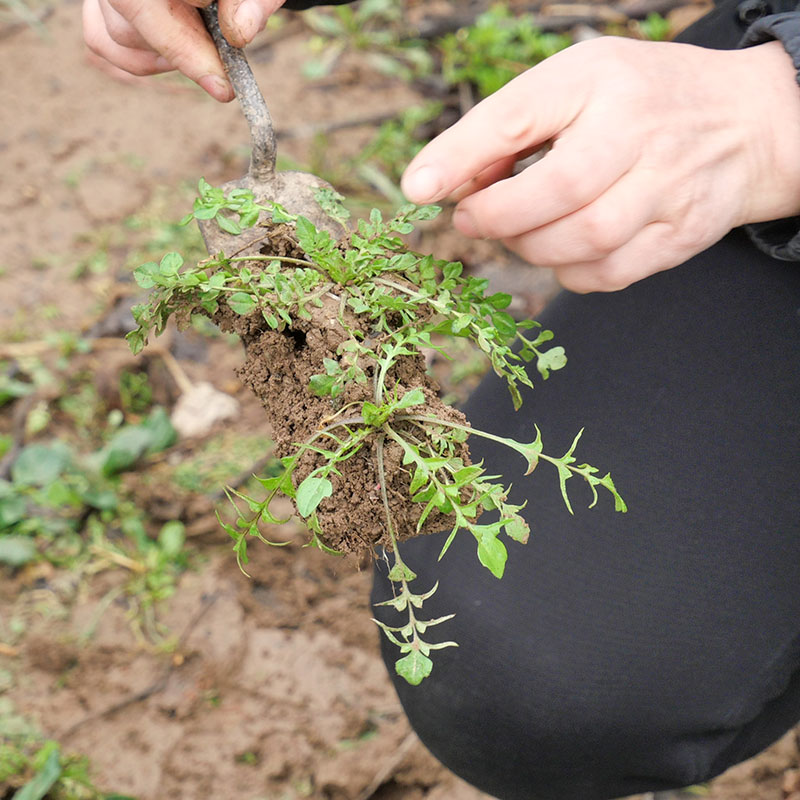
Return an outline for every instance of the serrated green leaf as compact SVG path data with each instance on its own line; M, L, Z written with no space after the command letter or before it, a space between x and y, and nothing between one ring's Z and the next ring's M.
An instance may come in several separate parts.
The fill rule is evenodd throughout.
M396 673L410 684L415 686L431 674L433 664L432 660L417 650L413 650L404 657L396 661L395 666Z

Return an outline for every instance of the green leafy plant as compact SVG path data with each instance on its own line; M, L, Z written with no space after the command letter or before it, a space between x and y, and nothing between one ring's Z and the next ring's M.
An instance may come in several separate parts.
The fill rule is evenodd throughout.
M323 11L316 9L308 11L304 16L304 20L315 33L309 44L315 58L305 64L304 72L307 78L320 78L328 74L342 55L348 51L360 51L366 53L371 66L381 72L407 80L431 72L432 60L425 45L409 36L403 24L404 18L403 4L397 0L364 0L355 7L345 5Z
M134 800L119 794L108 794L97 789L90 778L88 761L85 757L63 753L58 742L51 740L42 740L32 736L17 736L0 739L0 790L16 791L12 794L2 794L17 800L42 800L46 798L53 800Z
M440 115L443 107L441 102L432 102L408 108L397 117L382 124L373 138L352 162L351 169L355 170L359 176L378 189L389 198L403 198L399 188L400 179L405 167L424 146L426 140L418 134L420 129Z
M7 481L0 478L0 567L17 568L41 558L79 572L85 567L91 574L105 568L124 568L130 576L120 589L130 596L130 618L134 629L143 631L151 641L164 638L155 616L156 605L173 593L178 578L188 565L188 554L184 548L183 526L180 522L167 523L151 538L147 533L145 514L127 495L120 482L122 472L141 466L142 460L171 446L177 436L163 408L154 408L142 422L119 425L108 433L106 443L89 453L81 453L64 441L34 442L22 448L14 458Z
M670 21L657 13L653 12L648 15L646 19L633 21L631 24L634 34L638 34L641 38L652 41L665 41L669 39L672 29L672 25Z
M466 441L474 435L502 444L521 457L529 475L542 461L555 468L565 506L572 513L566 482L577 475L589 485L594 506L601 488L610 493L619 512L627 509L610 476L574 456L580 433L563 456L545 454L539 429L531 431L532 441L519 442L472 428L460 414L441 403L430 384L409 369L422 363L421 352L434 346L446 354L447 345L434 344L434 338L470 340L508 386L515 409L523 403L522 388L533 386L525 364L532 361L543 379L566 364L563 348L549 344L554 335L532 320L517 321L506 311L512 298L505 293L489 293L488 281L463 274L462 265L408 250L402 238L418 223L436 217L439 208L406 205L388 220L376 209L338 241L306 219L274 206L260 208L266 230L281 226L293 255L251 253L227 256L220 253L192 266L174 252L135 270L140 286L153 290L148 302L133 308L137 327L128 336L134 352L142 350L152 332L160 333L171 316L233 314L258 331L299 338L302 325L314 327L316 313L338 321L338 344L320 360L321 368L302 389L326 411L312 431L283 449L280 472L259 479L266 496L260 499L229 489L237 519L224 523L241 566L247 565L247 544L254 539L269 543L262 525L282 523L270 508L278 495L290 498L309 529L310 543L328 551L338 537L325 506L347 488L348 468L366 453L372 454L381 514L379 545L385 545L396 595L386 603L407 618L399 627L377 622L400 651L396 672L415 685L432 671L431 651L455 644L428 640L429 630L451 618L421 619L419 611L438 586L419 591L411 586L417 576L398 551L401 539L447 526L449 532L442 556L458 532L474 536L479 561L497 578L502 578L508 554L503 538L525 543L529 527L501 478L470 462ZM235 214L243 225L239 193L226 206L218 207L218 195L202 180L194 215L206 220L206 202L220 214ZM349 215L334 192L320 193L320 205L333 218L346 225ZM400 491L414 513L401 521L389 498Z
M442 61L442 75L449 86L466 82L476 85L480 97L485 97L495 92L517 75L571 44L571 39L568 35L540 32L531 14L515 15L503 4L493 6L477 18L474 24L441 38L438 43Z

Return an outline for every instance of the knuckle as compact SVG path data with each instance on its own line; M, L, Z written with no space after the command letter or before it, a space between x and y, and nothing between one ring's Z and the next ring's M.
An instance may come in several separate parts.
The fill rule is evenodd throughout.
M501 119L501 124L499 130L506 147L506 151L514 153L519 152L526 149L530 144L531 131L529 122L526 116L517 109L515 109L510 113L504 114Z
M593 257L607 256L625 244L628 238L616 215L601 209L593 209L586 212L581 222L582 234L584 240Z
M582 207L586 198L586 177L582 174L572 171L562 170L558 175L554 177L552 189L553 198L561 209L568 213Z

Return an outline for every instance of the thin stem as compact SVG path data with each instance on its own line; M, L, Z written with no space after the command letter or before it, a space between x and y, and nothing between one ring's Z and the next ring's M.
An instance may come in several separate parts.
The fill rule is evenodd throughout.
M391 511L388 500L388 494L386 486L386 477L383 450L386 435L389 431L379 433L376 443L376 459L381 497L386 517L387 529L394 556L395 564L402 566L400 583L403 593L410 594L408 583L405 576L407 566L400 555L397 541L393 526ZM416 619L413 609L413 604L409 601L406 606L412 633L411 645L418 649L419 637L416 624Z
M292 257L280 256L252 255L246 256L236 256L225 259L230 262L265 261L276 261L307 266L315 269L327 275L318 265L313 262L306 260Z

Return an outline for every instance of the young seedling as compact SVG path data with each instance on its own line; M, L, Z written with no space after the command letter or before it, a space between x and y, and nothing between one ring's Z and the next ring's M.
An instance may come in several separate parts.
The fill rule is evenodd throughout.
M142 349L152 331L159 334L173 314L186 323L192 314L203 314L240 335L247 355L241 378L258 394L275 428L281 472L260 479L266 495L260 499L229 489L237 515L234 523L223 522L242 568L247 564L247 544L253 539L270 543L263 526L282 522L271 509L277 495L290 498L309 529L310 544L332 552L362 552L382 546L391 560L389 575L397 590L387 604L407 617L399 627L377 622L401 653L395 668L409 683L417 684L432 671L431 652L455 643L429 641L429 630L451 618L422 619L419 611L438 586L411 589L416 575L400 554L399 542L422 533L449 530L442 556L458 532L473 535L481 564L501 579L508 555L504 537L525 543L529 528L502 479L470 461L467 439L475 435L503 444L523 458L529 475L541 461L554 465L566 508L572 512L566 481L578 475L589 485L595 505L599 486L612 494L617 511L627 510L610 477L573 456L581 433L562 457L545 454L538 428L526 444L472 428L461 413L443 403L425 369L423 351L434 347L446 354L446 342L456 336L472 341L507 385L516 409L522 404L521 387L532 386L525 364L533 361L543 379L567 363L562 347L548 345L554 335L532 320L517 322L506 310L512 298L506 293L488 293L488 281L463 274L462 266L408 250L401 236L412 232L415 222L434 218L440 209L407 205L388 221L375 209L340 241L275 204L254 209L240 191L226 199L202 180L193 217L225 219L226 230L258 224L261 247L240 255L217 255L191 266L174 252L135 270L138 284L153 291L148 302L133 309L137 327L128 337L135 353ZM319 193L320 206L342 225L349 225L348 214L333 191Z

